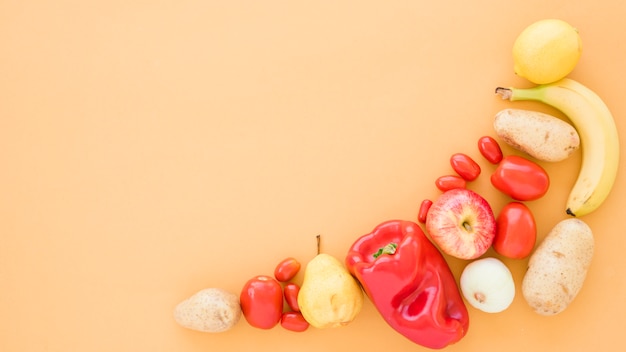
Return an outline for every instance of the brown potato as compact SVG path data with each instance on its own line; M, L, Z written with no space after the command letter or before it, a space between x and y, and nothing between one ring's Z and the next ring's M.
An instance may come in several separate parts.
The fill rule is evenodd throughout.
M516 109L503 109L495 115L494 128L497 136L510 146L539 160L553 162L564 160L580 147L580 138L575 128L568 123L554 116L536 111Z
M225 331L233 327L240 319L242 314L238 296L225 290L217 288L208 288L200 291L178 304L175 308L174 313L174 317L177 323L183 327L198 331L215 333Z
M594 246L594 240L591 230L587 224L576 217L560 221L545 238L530 257L527 271L522 281L522 292L526 302L540 315L554 315L563 311L574 299L582 287L593 256Z

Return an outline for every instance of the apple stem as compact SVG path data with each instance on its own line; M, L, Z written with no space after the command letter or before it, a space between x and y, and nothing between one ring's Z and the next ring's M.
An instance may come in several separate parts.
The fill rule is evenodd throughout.
M471 232L472 230L472 226L467 222L463 222L463 224L462 224L466 231Z

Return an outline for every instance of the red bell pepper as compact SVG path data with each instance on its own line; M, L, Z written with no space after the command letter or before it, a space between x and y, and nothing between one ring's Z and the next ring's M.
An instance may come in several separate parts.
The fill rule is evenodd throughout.
M439 251L427 238L418 224L410 221L392 220L378 225L372 232L359 238L351 247L346 258L346 267L358 279L367 295L387 323L398 332L415 343L433 349L443 348L460 340L467 332L469 324L469 315L454 277L447 263Z

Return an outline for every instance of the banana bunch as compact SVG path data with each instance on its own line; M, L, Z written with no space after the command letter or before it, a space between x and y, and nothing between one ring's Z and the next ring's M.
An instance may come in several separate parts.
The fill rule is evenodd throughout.
M567 214L578 217L588 214L597 209L603 202L611 191L617 174L619 161L619 141L617 129L612 115L604 101L592 90L580 83L569 78L563 78L555 82L524 89L511 87L507 88L498 87L495 92L504 99L512 101L529 100L542 102L559 110L568 117L579 134L582 150L582 163L578 177L571 191L566 204L566 210Z

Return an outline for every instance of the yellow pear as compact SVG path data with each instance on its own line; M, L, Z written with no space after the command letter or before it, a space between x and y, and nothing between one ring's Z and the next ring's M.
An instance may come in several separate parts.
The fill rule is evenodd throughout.
M348 271L339 260L329 254L321 253L311 260L306 267L302 284L297 298L302 315L309 324L317 328L323 328L344 326L352 321L361 310L363 303L363 292L358 282Z

